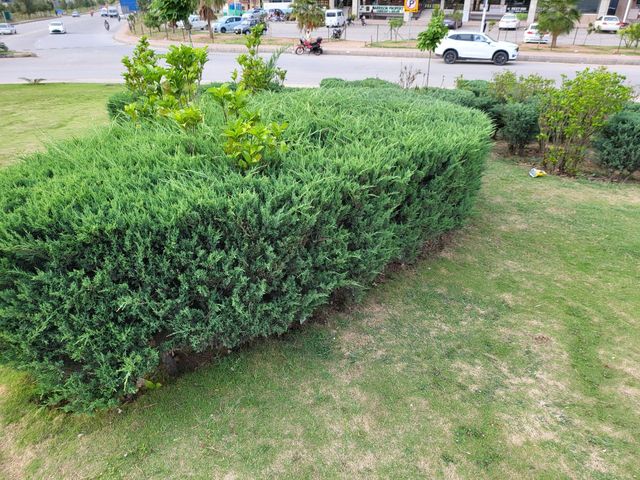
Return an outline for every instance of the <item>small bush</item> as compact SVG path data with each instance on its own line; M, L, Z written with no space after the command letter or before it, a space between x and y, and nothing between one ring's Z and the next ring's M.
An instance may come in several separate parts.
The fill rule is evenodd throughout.
M376 78L369 78L362 80L349 81L337 78L326 78L320 81L320 88L333 88L337 87L360 88L386 88L401 89L398 84Z
M111 119L117 119L126 117L125 106L132 103L136 101L136 95L128 90L115 93L108 98L107 103L107 110L108 114Z
M639 113L640 115L640 103L636 102L627 102L623 108L623 111L628 112Z
M329 95L323 89L260 93L248 105L260 111L265 122L290 122L282 137L290 147L282 160L245 173L225 156L219 129L223 114L215 103L200 102L206 121L191 132L168 122L143 123L137 129L125 122L85 139L65 143L0 172L0 349L13 365L32 373L44 402L77 412L112 406L158 380L155 376L162 358L183 356L214 347L233 348L251 339L284 332L294 323L302 323L340 291L359 296L390 262L415 260L423 244L462 224L473 207L489 145L490 124L482 113L401 90L342 88Z
M626 85L624 76L601 67L596 69L586 69L577 73L574 79L564 76L561 88L553 90L543 97L540 108L541 114L539 120L541 132L538 137L544 152L543 165L545 169L565 174L573 174L577 173L586 156L587 150L592 141L606 123L608 117L622 110L632 97L632 88Z
M538 109L535 103L530 102L528 103L509 103L501 107L500 112L503 126L500 132L502 136L507 142L511 152L516 152L521 156L524 152L525 146L534 140L539 132L539 125L538 120L539 114Z
M461 90L472 92L475 96L472 107L480 110L486 113L492 119L497 131L503 126L500 114L500 107L504 102L492 94L490 82L483 80L466 80L460 77L456 79L456 87Z
M608 171L610 175L618 174L625 178L627 178L640 169L640 111L636 112L623 110L609 119L594 142L594 146L597 151L597 162Z
M421 89L417 89L416 92L431 98L445 101L471 108L476 108L477 103L475 94L473 92L466 90L438 88L425 88Z

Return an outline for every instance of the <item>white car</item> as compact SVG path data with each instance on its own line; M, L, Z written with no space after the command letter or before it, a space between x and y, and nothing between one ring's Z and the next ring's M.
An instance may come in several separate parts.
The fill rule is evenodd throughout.
M49 33L52 34L65 34L67 33L63 23L64 22L56 20L49 23Z
M9 35L18 33L17 32L16 27L12 25L7 23L0 23L0 34L5 35Z
M519 47L515 44L509 42L497 41L482 33L476 32L466 32L454 31L447 36L438 46L435 50L435 55L442 56L446 64L454 64L458 59L479 60L488 60L498 65L505 65L508 61L517 59Z
M108 12L107 8L104 7L100 9L100 16L103 17L108 17Z
M325 27L342 27L345 25L346 21L344 13L341 9L330 9L325 11Z
M78 11L75 10L73 11L71 16L75 18L80 17L80 15Z
M550 41L550 36L547 32L543 33L538 30L538 23L532 23L525 31L523 37L523 43L541 43L548 44Z
M594 23L594 27L598 29L603 32L615 32L619 31L622 26L622 23L617 16L604 16L598 18Z
M188 20L192 30L205 30L208 28L208 24L206 20L202 20L199 15L193 14L188 17ZM180 21L177 24L178 28L184 28L184 22Z
M234 28L241 23L243 17L237 16L225 16L215 22L212 26L214 33L232 33Z
M512 13L507 13L501 18L498 24L498 28L501 30L518 30L520 23L516 15Z

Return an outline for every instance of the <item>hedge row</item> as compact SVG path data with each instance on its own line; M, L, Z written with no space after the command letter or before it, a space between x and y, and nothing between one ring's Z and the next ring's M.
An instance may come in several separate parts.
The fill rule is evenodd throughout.
M166 126L133 127L129 124L112 124L110 131L56 146L0 173L0 348L5 359L33 374L44 402L78 412L112 406L138 391L141 379L153 378L163 355L196 351L223 346L230 349L252 338L282 333L293 323L303 322L338 292L362 293L389 262L414 260L424 242L460 225L469 214L479 187L484 161L489 149L490 123L482 113L403 91L351 88L328 95L320 89L261 94L253 100L268 119L289 121L287 155L263 169L244 174L228 163L220 144L218 107L206 103L206 125L189 134Z

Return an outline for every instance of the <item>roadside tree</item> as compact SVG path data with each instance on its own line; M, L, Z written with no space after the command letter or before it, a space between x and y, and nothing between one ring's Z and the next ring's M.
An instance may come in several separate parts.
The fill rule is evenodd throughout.
M315 0L295 0L292 4L292 13L296 20L298 28L303 32L306 38L309 38L311 31L323 25L324 23L324 11Z
M548 32L552 35L551 48L555 48L557 44L557 40L559 35L568 33L572 31L576 23L580 18L581 14L577 7L577 0L541 0L538 6L539 15L538 18L538 29L542 32Z
M448 30L444 23L444 13L439 9L435 9L426 30L419 33L418 36L417 46L419 50L429 52L427 73L426 74L426 85L428 88L429 81L431 57L438 45L447 34Z

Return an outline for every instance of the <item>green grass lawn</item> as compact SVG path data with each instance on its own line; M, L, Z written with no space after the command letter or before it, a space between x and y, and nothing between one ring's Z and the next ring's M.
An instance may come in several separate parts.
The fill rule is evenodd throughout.
M82 85L70 84L53 84L31 85L0 85L0 111L2 115L2 134L0 138L0 167L18 161L20 155L36 150L42 149L45 143L66 137L80 135L89 128L107 123L108 119L105 105L107 97L116 91L122 89L122 86L93 84Z
M474 218L442 251L408 268L398 269L372 290L362 306L331 313L282 337L256 342L114 411L90 416L69 416L38 408L30 399L35 391L28 379L10 369L0 367L0 478L63 479L303 478L630 479L640 476L640 208L639 185L611 185L556 177L528 178L527 168L494 158L490 162ZM58 114L79 116L77 106Z

